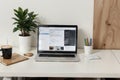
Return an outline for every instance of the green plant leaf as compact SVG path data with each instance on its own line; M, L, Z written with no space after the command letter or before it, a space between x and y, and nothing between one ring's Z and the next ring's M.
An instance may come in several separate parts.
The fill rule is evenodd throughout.
M19 15L16 13L13 14L18 18L19 18Z
M23 13L25 15L27 15L28 11L28 9L25 9Z
M21 12L23 12L23 9L20 7L18 7L18 11Z
M15 13L19 13L18 12L15 8L14 11Z
M16 32L18 29L16 26L13 30L13 32Z
M14 22L13 24L16 25L14 24L18 24L18 22Z
M19 21L19 19L13 17L12 19L17 20L15 21Z

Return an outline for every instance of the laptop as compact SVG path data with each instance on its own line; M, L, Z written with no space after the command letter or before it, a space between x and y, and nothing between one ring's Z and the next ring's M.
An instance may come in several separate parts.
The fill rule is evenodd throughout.
M38 30L37 48L37 54L35 58L36 61L41 62L52 62L50 61L55 62L59 61L62 62L69 62L73 61L76 62L76 61L78 62L79 61L79 57L77 55L77 34L78 30L77 25L39 25Z

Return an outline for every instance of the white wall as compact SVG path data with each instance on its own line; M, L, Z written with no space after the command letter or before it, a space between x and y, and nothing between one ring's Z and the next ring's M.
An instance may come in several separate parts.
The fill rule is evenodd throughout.
M0 19L1 17L0 24L0 45L6 43L6 40L8 37L9 43L15 46L19 45L18 44L18 33L20 32L14 33L12 31L14 26L12 25L13 21L12 18L14 15L13 9L14 9L20 6L21 7L25 9L26 8L30 9L30 11L34 11L40 15L38 16L42 24L77 24L79 27L79 31L78 35L79 37L79 41L78 45L79 47L83 47L83 38L87 35L91 37L92 37L93 29L93 12L94 0L0 0ZM36 38L36 35L32 36L35 38ZM35 39L33 44L34 46L35 44Z

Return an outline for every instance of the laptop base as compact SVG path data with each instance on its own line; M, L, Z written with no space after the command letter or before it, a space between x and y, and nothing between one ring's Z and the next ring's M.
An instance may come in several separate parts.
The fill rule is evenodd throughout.
M35 59L37 63L38 62L79 62L80 60L78 56L77 55L74 57L42 57L44 56L40 57L38 54Z

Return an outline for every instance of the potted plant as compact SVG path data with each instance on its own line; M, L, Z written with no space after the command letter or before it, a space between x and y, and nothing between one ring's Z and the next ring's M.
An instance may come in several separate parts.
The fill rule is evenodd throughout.
M19 9L14 9L14 13L15 17L11 18L15 20L16 21L12 24L16 25L13 30L13 32L20 31L19 38L19 46L20 52L24 53L28 52L31 48L31 37L30 33L31 31L35 32L35 30L37 27L38 26L36 21L35 21L37 14L36 14L33 12L29 12L29 10L27 9L24 10L20 7L17 8Z

